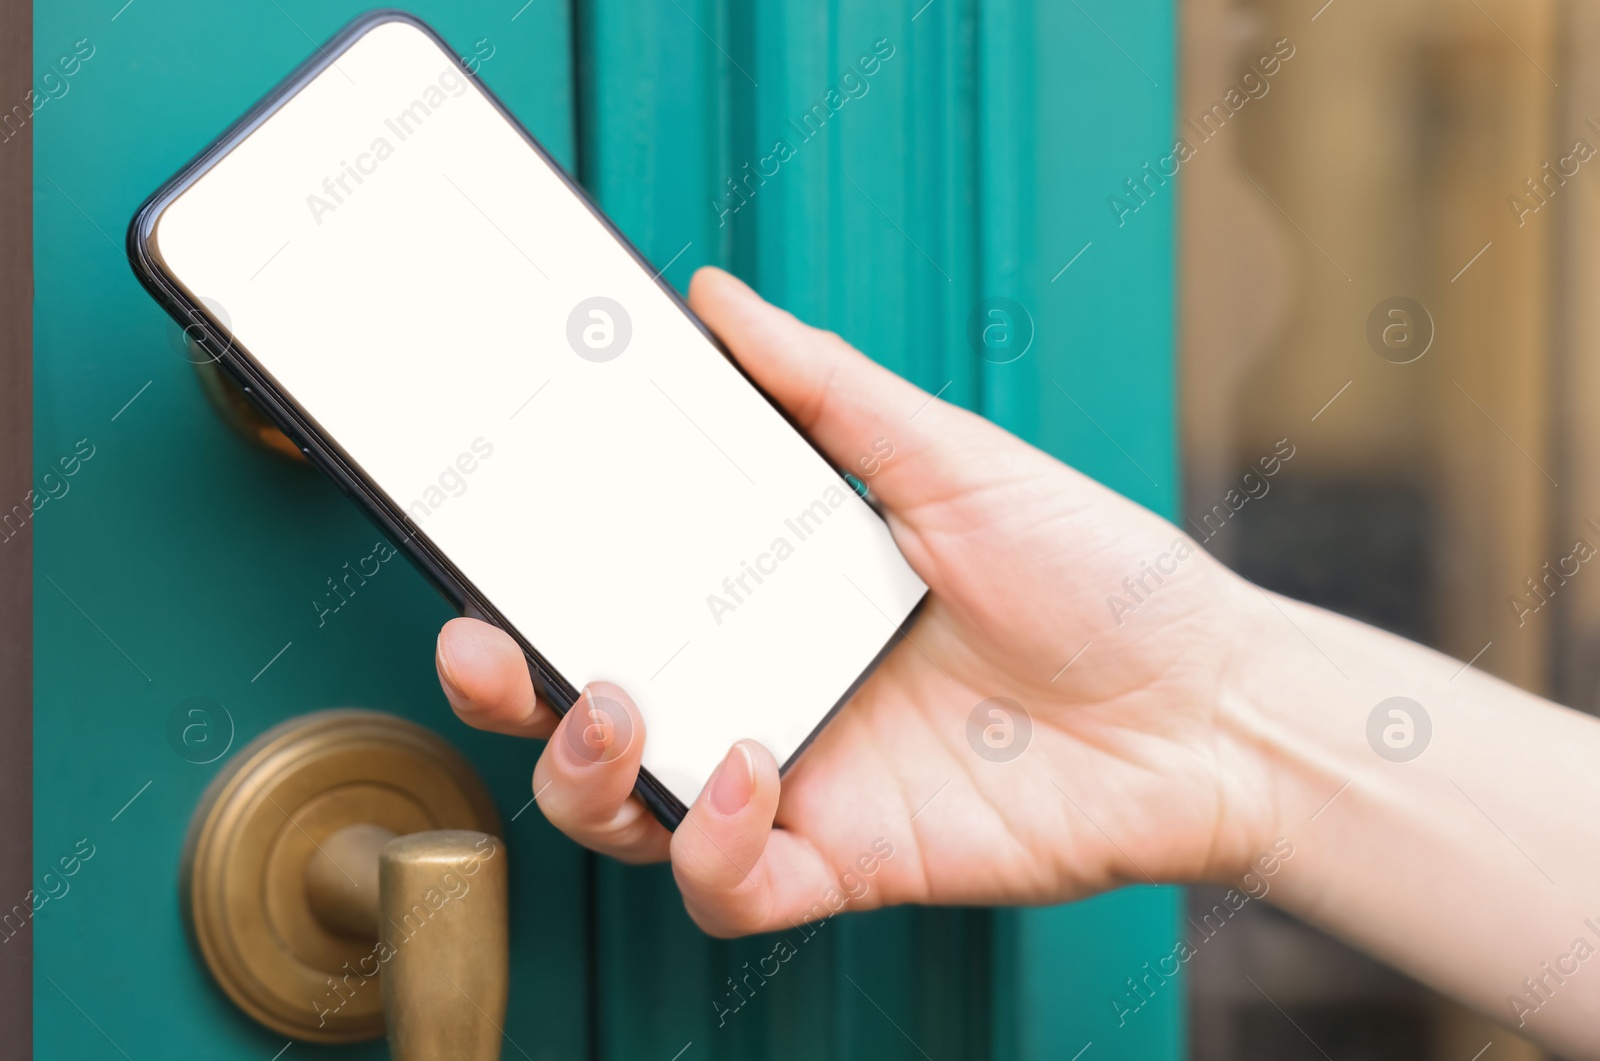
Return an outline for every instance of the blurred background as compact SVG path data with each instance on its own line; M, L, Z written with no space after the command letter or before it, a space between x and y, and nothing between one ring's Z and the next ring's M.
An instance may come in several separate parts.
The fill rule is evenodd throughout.
M1180 376L1184 516L1214 554L1261 585L1359 618L1424 643L1523 687L1592 713L1600 702L1600 576L1578 560L1600 544L1595 402L1600 399L1600 361L1596 361L1600 199L1585 169L1600 162L1600 5L1556 0L1190 0L1181 6L1181 94L1175 121L1195 153L1180 171ZM1241 973L1272 977L1274 999L1333 1059L1469 1059L1493 1041L1492 1059L1543 1059L1542 1052L1261 904L1249 904L1239 928L1197 957L1189 984L1195 1061L1321 1058ZM1265 492L1225 519L1214 507L1284 438L1296 449ZM1217 896L1195 889L1190 909L1209 909Z

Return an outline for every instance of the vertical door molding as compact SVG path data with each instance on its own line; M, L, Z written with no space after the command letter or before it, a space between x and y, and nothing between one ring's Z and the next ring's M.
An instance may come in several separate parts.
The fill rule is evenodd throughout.
M1172 146L1173 9L1144 1L1127 11L1100 0L1037 10L1032 0L937 0L890 6L787 0L752 7L732 0L680 0L647 8L617 0L577 4L580 175L612 217L681 290L699 264L723 265L808 322L829 329L942 398L978 410L1170 517L1177 490L1172 349L1175 186L1123 227L1106 200ZM731 942L708 940L690 924L665 867L635 868L600 862L597 934L600 1056L619 1060L693 1044L697 1057L911 1057L1070 1058L1092 1038L1098 1058L1177 1058L1181 1040L1182 984L1176 981L1126 1029L1117 1029L1109 999L1175 944L1179 892L1140 888L1069 907L1032 911L899 909L837 919L818 929ZM1025 305L1037 339L1015 364L990 364L967 341L968 316L990 296ZM749 976L783 942L796 952L775 977ZM851 66L872 52L888 54L863 78ZM854 95L830 108L848 73Z

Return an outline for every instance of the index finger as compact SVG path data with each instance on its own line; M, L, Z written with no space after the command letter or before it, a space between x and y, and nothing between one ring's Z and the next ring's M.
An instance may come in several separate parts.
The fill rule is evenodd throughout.
M535 694L526 657L512 638L499 629L473 618L456 618L445 624L439 635L436 648L436 667L443 691L459 718L475 728L529 738L548 739L557 725L558 715Z

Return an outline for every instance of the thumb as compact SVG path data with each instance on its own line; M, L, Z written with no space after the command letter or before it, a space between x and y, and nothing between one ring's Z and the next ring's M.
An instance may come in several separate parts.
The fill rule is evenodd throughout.
M689 305L729 348L740 366L778 403L836 466L861 478L889 509L904 513L928 501L947 499L988 481L981 473L992 458L1001 458L1002 432L986 420L941 401L861 354L837 335L807 325L765 300L735 276L708 266L696 272L689 290Z

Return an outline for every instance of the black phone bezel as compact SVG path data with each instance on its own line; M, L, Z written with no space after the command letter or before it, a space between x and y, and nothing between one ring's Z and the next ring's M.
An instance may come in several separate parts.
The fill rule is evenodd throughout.
M728 349L574 179L432 27L409 12L377 8L350 21L146 199L129 222L125 251L140 284L195 340L285 434L385 532L396 537L400 551L457 610L503 629L524 650L535 689L562 716L581 695L503 615L493 607L394 501L363 475L358 465L291 396L279 389L204 305L165 270L151 239L162 211L364 35L381 25L400 21L426 34L538 155L689 320L814 450L833 466L826 454L744 369ZM780 768L785 774L899 642L927 604L927 590L855 680ZM680 800L641 766L634 792L668 829L675 829L688 810Z

